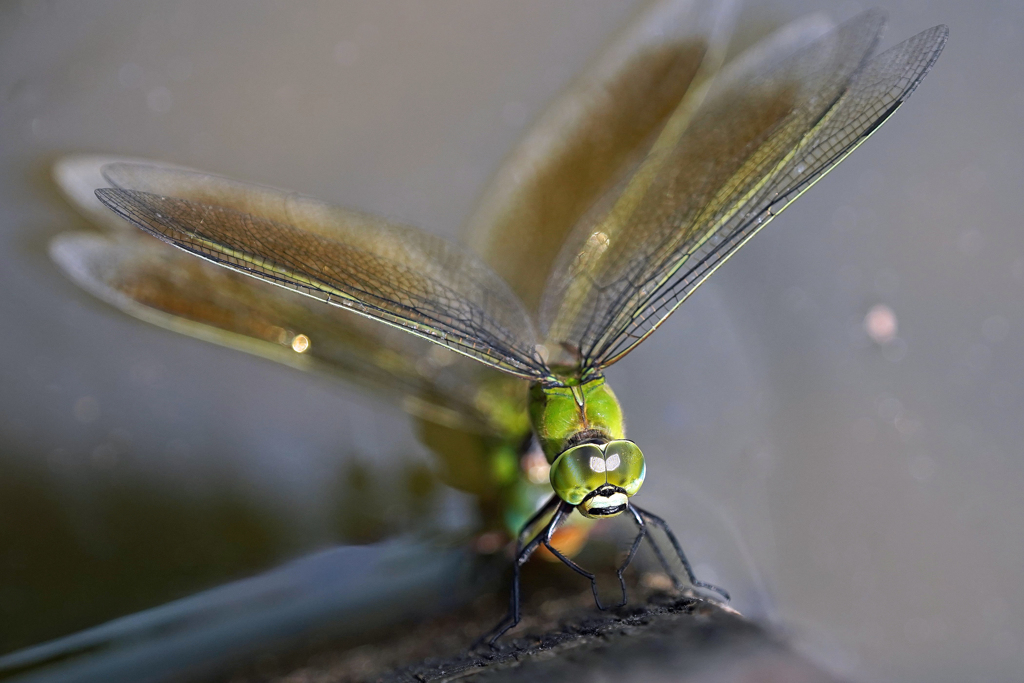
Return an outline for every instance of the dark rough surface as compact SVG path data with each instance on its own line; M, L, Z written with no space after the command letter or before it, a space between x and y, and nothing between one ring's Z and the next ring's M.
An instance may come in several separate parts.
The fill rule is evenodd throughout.
M797 658L753 623L712 603L686 598L682 598L615 615L584 619L533 637L517 639L494 652L476 652L445 660L428 660L378 678L387 683L454 680L485 681L660 680L743 680L830 681L835 680Z
M724 683L728 681L822 683L838 681L788 649L783 641L729 608L697 598L650 591L645 597L646 604L607 612L596 611L588 592L562 597L535 596L523 624L493 650L485 647L467 651L467 644L489 627L501 604L488 597L455 614L406 626L365 644L330 644L282 659L265 659L225 679L234 682L320 683L344 681L379 681L383 683L421 683L429 681L595 681L686 681Z

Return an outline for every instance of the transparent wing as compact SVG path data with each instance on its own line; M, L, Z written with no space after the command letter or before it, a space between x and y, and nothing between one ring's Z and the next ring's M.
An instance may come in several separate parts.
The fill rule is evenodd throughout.
M194 337L251 353L303 370L325 372L395 399L411 414L447 426L487 433L501 432L509 426L496 421L498 416L481 391L509 382L519 387L502 400L525 403L525 390L518 381L399 330L211 264L139 233L107 237L85 233L68 233L52 240L50 255L77 284L99 298L140 319Z
M58 188L73 207L93 224L102 228L109 233L138 234L138 229L103 205L95 194L96 189L106 187L110 184L102 174L102 167L119 162L152 165L152 161L146 159L107 155L81 154L71 154L57 160L51 170L52 177ZM193 169L161 162L161 167L178 170L197 172Z
M618 35L573 85L551 104L499 169L467 224L466 240L510 285L532 313L536 311L555 260L572 228L603 193L629 174L650 147L654 136L683 99L719 67L731 29L737 3L732 0L668 0L651 3Z
M116 187L98 190L97 195L106 206L157 238L223 266L395 326L518 377L536 380L550 375L536 348L536 335L529 316L504 282L472 254L423 232L293 194L209 175L152 166L119 163L104 167L104 175Z
M947 31L942 25L922 33L867 62L884 22L881 12L868 12L841 26L837 30L778 59L779 49L761 47L726 71L708 95L704 105L685 128L675 128L671 120L646 161L596 229L579 234L562 255L561 264L552 279L544 308L551 340L577 347L585 367L603 368L620 359L648 335L719 266L750 237L855 148L893 113L923 78L943 47ZM775 47L786 47L784 38Z

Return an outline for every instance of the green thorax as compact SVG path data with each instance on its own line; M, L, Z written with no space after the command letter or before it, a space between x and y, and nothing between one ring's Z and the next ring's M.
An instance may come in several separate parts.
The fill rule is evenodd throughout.
M539 383L532 384L530 388L529 412L533 427L547 459L550 464L568 447L587 437L608 440L625 439L625 430L623 416L619 402L603 377L599 376L580 384L568 384L564 386L545 386Z

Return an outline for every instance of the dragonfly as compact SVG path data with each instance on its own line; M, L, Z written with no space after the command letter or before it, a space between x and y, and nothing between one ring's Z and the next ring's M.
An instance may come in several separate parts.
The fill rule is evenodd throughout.
M627 438L623 411L603 372L645 340L731 255L877 130L912 93L938 58L949 31L936 25L873 57L885 20L880 11L868 11L834 28L814 19L790 25L721 65L733 6L712 2L697 16L691 4L668 1L646 12L540 120L499 172L471 222L469 245L447 242L423 231L293 193L175 167L120 161L101 166L105 185L94 192L100 203L177 253L150 239L73 236L54 243L53 255L80 285L138 317L224 343L298 363L309 360L401 397L422 425L429 446L431 429L482 435L481 448L438 447L459 485L501 480L495 508L519 510L504 520L516 538L508 616L484 637L491 644L520 622L520 569L540 547L589 581L600 609L596 577L558 548L556 532L575 515L595 521L626 514L638 531L616 574L626 602L625 572L645 537L678 588L685 587L648 531L652 525L665 533L690 585L730 599L726 590L699 580L667 522L633 502L647 476L646 458L637 443ZM547 463L548 496L540 505L520 488L515 462L533 444Z
M250 353L302 370L338 377L400 405L412 416L421 442L437 456L442 483L475 496L481 519L478 549L493 549L503 535L516 532L549 491L546 460L532 438L522 381L414 336L378 324L342 308L328 307L167 247L123 221L96 200L95 189L109 185L102 170L117 163L153 167L154 161L97 155L71 155L55 163L53 177L69 202L107 234L66 233L52 240L51 256L70 278L91 293L138 319L200 339ZM605 189L609 179L661 125L700 75L716 71L729 36L731 3L670 0L654 4L621 31L568 91L556 99L499 170L465 229L466 240L494 270L516 264L502 276L525 301L545 278L576 217ZM562 551L572 556L587 539L586 521L579 515L557 532ZM219 184L220 202L241 202L253 188ZM161 168L188 172L206 198L217 180L203 181L199 170L161 164ZM163 190L187 198L194 190L180 183ZM509 248L525 238L532 246L513 255ZM555 198L545 189L553 183L564 188Z

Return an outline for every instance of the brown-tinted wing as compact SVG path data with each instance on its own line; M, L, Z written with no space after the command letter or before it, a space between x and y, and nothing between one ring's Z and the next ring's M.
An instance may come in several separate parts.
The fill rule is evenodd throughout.
M102 168L115 163L123 163L153 165L151 160L119 156L92 154L70 154L55 161L51 171L52 177L58 188L75 210L97 227L101 227L109 233L123 233L138 234L138 229L102 204L95 194L96 189L111 185L102 174ZM161 166L170 169L197 172L193 169L161 162Z
M505 283L476 257L464 250L418 230L286 192L209 175L141 165L113 164L103 171L114 187L97 190L97 195L105 205L155 237L218 264L400 328L510 374L534 381L550 375L536 348L536 334L529 316Z
M51 244L50 255L71 279L95 296L140 319L194 337L251 353L303 370L329 373L393 399L410 413L439 424L488 433L502 432L506 428L481 400L482 387L499 382L522 383L405 332L217 266L137 232L106 237L87 233L70 233L58 236ZM525 401L525 386L518 391Z
M780 59L763 61L744 59L715 85L701 110L685 129L676 132L671 121L636 177L597 228L580 237L573 250L563 254L563 272L556 273L549 301L550 336L578 347L585 366L601 369L620 359L648 335L741 245L875 131L914 90L942 49L948 31L942 25L924 32L867 62L884 22L880 12L868 12L839 27L836 31Z
M571 230L599 197L623 178L640 162L667 118L696 85L716 71L724 55L737 3L730 0L667 0L651 3L614 39L587 70L553 102L508 157L484 193L466 228L466 240L513 288L531 312L536 312L553 264Z

